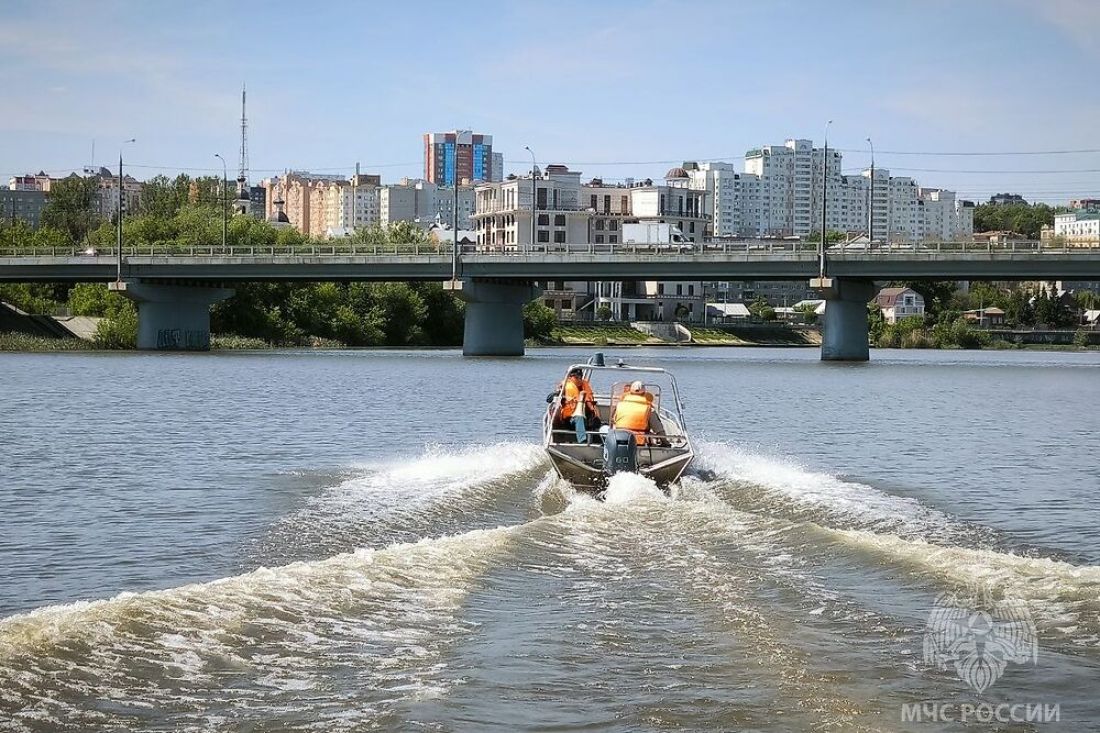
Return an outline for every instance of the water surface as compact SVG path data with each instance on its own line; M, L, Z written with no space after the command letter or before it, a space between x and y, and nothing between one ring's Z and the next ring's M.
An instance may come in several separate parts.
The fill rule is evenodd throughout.
M700 454L694 471L669 499L632 476L617 481L606 504L575 495L555 480L537 442L544 396L580 352L538 349L522 360L465 359L453 352L289 352L191 355L129 354L0 355L0 731L184 730L954 730L900 720L903 703L979 700L954 672L932 669L922 659L922 637L937 595L978 585L1023 602L1039 639L1036 665L1011 664L980 699L990 702L1061 704L1062 730L1100 728L1100 440L1100 353L875 351L869 364L821 364L814 349L668 349L621 351L627 361L670 367L677 375Z

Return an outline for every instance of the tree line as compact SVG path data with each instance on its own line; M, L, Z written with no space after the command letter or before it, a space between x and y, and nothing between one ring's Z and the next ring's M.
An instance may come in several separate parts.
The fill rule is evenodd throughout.
M966 292L960 291L954 281L906 281L892 284L908 287L921 294L925 302L924 318L906 318L888 325L879 307L872 302L869 306L870 337L875 346L890 348L977 348L990 345L992 340L988 332L974 326L963 314L968 311L998 308L1004 312L1003 327L1008 328L1028 328L1071 329L1079 326L1081 310L1100 307L1100 296L1088 291L1070 295L1057 293L1043 286L1032 288L1008 288L985 282L974 282Z
M456 346L462 343L464 306L437 282L321 283L246 283L236 286L234 296L211 307L211 329L213 333L257 338L278 346L327 345L366 346ZM235 191L221 191L221 178L178 176L172 179L160 175L145 183L138 210L123 218L125 244L187 248L222 241L223 195L232 201ZM99 190L95 179L74 176L54 183L38 229L33 230L19 222L0 222L0 241L18 246L95 248L115 243L115 222L97 216L94 203ZM136 340L136 309L131 301L108 291L104 284L55 284L0 285L0 298L30 313L68 312L72 314L105 317L96 340L106 348L132 348ZM309 238L291 227L277 227L254 217L236 216L229 218L228 245L285 247L310 244ZM350 239L364 243L429 243L428 235L416 225L402 221L388 228L374 227L357 230ZM549 338L554 323L553 312L536 301L525 308L525 325L529 338Z

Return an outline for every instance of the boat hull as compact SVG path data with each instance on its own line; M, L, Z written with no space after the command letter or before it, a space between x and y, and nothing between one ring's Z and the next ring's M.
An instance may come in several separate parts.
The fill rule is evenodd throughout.
M609 476L603 469L602 446L590 445L572 445L552 444L547 446L547 452L558 475L578 489L596 492L601 491L606 487ZM639 446L637 453L638 474L650 479L663 489L678 480L693 459L693 453L686 449L655 446Z

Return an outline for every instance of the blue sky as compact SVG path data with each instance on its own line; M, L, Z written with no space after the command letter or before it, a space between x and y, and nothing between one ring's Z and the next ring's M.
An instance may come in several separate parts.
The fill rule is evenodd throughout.
M236 167L240 84L249 88L250 156L254 179L288 167L351 172L356 160L388 181L422 172L422 132L463 127L491 134L510 171L530 165L523 146L530 145L541 163L560 162L609 179L662 175L673 160L723 159L738 163L746 149L796 136L821 140L824 122L833 119L829 143L845 151L845 169L857 170L868 162L865 139L874 139L878 166L982 200L1003 189L1050 201L1100 193L1100 154L981 156L901 155L887 152L1017 152L1100 148L1100 86L1094 81L1100 58L1100 0L916 0L721 2L624 1L592 2L218 2L5 0L0 6L0 175L72 169L90 163L93 138L99 165L117 158L119 140L136 137L126 154L139 177L189 168L219 170L218 151Z

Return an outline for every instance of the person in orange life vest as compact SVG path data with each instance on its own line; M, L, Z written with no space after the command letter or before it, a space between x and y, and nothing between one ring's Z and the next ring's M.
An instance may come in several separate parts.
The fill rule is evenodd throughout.
M570 371L562 387L562 406L559 414L562 421L567 423L571 422L575 429L578 443L587 443L586 420L590 417L598 417L597 407L591 387L588 381L584 379L583 372L579 367Z
M649 423L652 410L653 396L646 391L641 381L635 381L629 386L629 391L624 394L617 405L612 420L613 427L629 430L635 433L637 444L645 444L645 435L649 429Z

